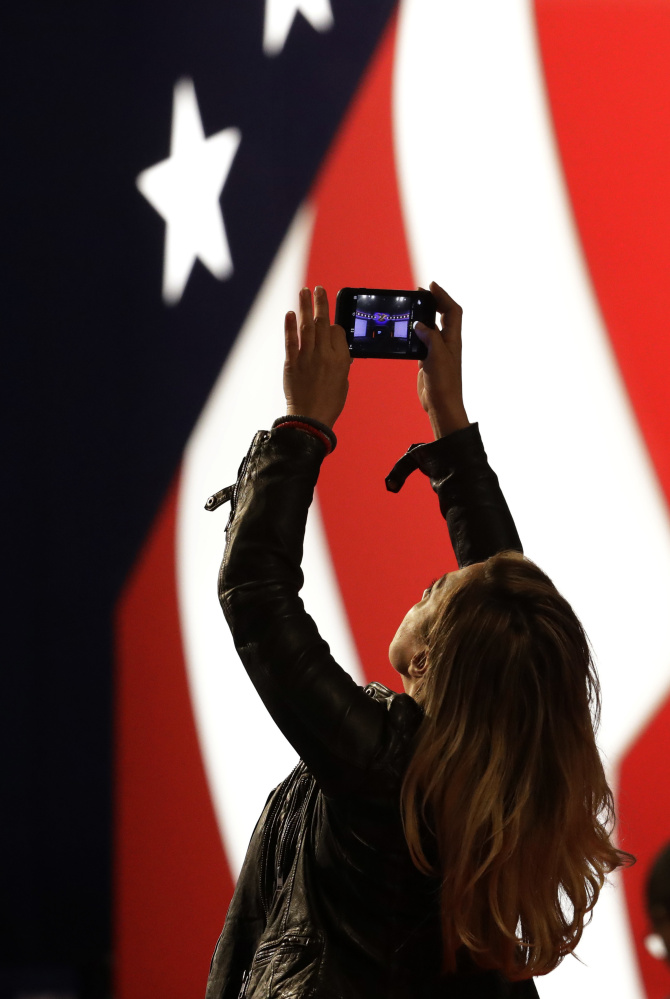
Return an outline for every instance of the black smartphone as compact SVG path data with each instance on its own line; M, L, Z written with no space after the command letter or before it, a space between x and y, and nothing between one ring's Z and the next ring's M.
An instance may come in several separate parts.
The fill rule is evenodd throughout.
M414 331L414 322L419 320L429 326L435 327L436 305L433 295L428 291L358 288L347 287L340 290L337 295L334 322L344 328L352 357L376 357L381 358L422 359L427 356L427 350Z

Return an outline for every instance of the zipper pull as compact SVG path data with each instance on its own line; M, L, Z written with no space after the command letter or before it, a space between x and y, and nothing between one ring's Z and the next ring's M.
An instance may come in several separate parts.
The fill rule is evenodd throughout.
M274 906L275 902L283 887L284 881L284 877L280 874L276 878L272 900L271 907Z
M238 999L243 999L246 994L247 985L250 974L250 970L245 970L243 973L240 989L238 995Z
M234 511L234 499L236 495L236 489L243 476L250 457L253 450L256 446L270 437L270 433L266 431L258 431L255 435L249 448L247 453L240 464L236 483L230 485L209 496L204 506L205 510L212 512L225 503L231 501L231 518Z
M213 511L223 504L229 501L232 497L234 486L233 484L219 491L208 498L205 505L205 510L209 511Z

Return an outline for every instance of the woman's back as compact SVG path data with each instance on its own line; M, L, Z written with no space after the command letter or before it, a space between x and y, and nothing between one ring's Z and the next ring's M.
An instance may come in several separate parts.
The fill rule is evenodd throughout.
M220 999L237 999L238 992L226 990L226 984L238 980L238 967L243 964L243 997L317 996L321 999L368 999L372 995L400 999L444 999L469 995L489 999L507 996L536 996L533 982L510 984L496 972L481 972L461 954L459 974L441 976L440 879L421 874L411 860L400 818L399 796L402 777L423 712L413 700L375 682L364 689L388 712L389 722L377 763L356 792L326 796L302 761L269 798L252 840L211 968L208 995Z

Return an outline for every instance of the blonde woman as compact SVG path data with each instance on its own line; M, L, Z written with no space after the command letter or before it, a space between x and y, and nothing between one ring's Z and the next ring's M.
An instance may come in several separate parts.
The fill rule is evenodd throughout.
M540 569L523 556L516 529L474 424L467 419L461 391L461 309L437 284L430 285L441 314L441 329L417 328L429 352L418 373L418 397L429 418L436 441L409 449L386 480L395 492L415 468L426 475L438 497L460 568L429 586L401 623L390 645L390 661L402 678L403 695L375 682L361 689L335 662L299 598L304 529L321 463L337 443L332 429L346 401L350 360L344 330L331 324L325 290L301 291L299 313L286 316L284 384L288 413L255 437L234 484L208 500L208 509L232 501L218 594L241 660L269 712L301 757L294 771L270 795L254 832L211 964L207 999L345 999L536 996L532 977L548 973L575 948L607 874L631 859L611 843L612 800L593 736L599 708L599 690L586 636L573 610Z

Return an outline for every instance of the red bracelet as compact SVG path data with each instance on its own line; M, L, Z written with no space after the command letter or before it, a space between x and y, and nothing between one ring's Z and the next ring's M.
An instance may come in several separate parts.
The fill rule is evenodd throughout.
M326 447L326 453L329 454L332 450L332 445L330 440L323 432L308 424L297 421L287 421L278 425L276 429L280 429L284 427L289 427L298 428L307 432L321 440Z

